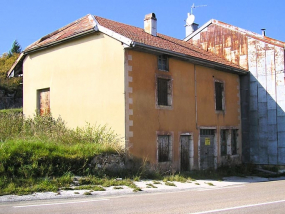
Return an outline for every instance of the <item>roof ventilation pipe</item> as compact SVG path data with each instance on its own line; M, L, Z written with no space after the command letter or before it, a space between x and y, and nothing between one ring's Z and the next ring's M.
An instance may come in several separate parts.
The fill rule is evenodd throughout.
M266 32L265 34L266 30L267 29L261 29L262 33L262 36L266 36Z
M157 20L155 14L156 13L151 13L146 15L145 14L144 24L144 28L145 32L146 32L154 36L157 36Z

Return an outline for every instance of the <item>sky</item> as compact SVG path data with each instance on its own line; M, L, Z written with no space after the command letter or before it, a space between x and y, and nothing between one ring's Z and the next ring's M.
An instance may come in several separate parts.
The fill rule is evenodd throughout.
M97 15L109 19L131 25L143 28L143 24L144 16L152 12L156 13L158 32L170 36L180 39L185 39L185 21L193 3L197 6L202 5L208 5L201 7L197 7L192 10L195 17L195 22L201 26L211 19L215 19L253 32L260 33L262 28L266 28L266 36L285 42L285 26L284 22L285 0L191 0L27 0L23 1L19 0L0 0L0 55L9 51L14 40L18 41L23 49L40 38L88 14Z

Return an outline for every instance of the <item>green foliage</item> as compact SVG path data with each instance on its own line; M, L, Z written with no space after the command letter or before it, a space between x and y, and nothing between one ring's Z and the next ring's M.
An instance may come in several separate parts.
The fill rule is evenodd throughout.
M13 40L15 41L13 42L11 50L10 50L8 55L11 56L14 54L18 54L21 53L22 50L20 45L17 40Z
M166 180L165 185L170 186L177 186L172 182L167 181Z
M4 54L1 56L0 57L0 90L4 90L9 93L11 93L17 89L19 86L20 88L20 84L22 81L22 77L7 78L7 74L9 70L17 59L19 55L18 53L15 53L9 56L8 54Z

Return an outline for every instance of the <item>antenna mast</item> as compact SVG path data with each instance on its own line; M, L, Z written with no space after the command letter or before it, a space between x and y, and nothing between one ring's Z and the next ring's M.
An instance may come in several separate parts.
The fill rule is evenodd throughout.
M193 9L199 7L204 7L208 5L201 5L195 6L193 2L193 5L191 7L191 14L193 14Z

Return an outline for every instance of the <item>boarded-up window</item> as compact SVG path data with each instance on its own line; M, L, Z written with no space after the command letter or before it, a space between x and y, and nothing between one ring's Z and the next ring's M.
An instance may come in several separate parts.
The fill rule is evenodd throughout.
M215 82L215 96L216 110L220 111L223 110L224 110L223 102L224 96L224 88L223 83L219 82Z
M47 114L51 113L50 112L50 89L48 88L46 89L38 90L38 107L39 113L41 116Z
M221 156L226 156L227 154L227 130L223 129L221 131L221 138L220 142L221 148Z
M238 130L233 129L231 135L231 151L232 155L236 155L237 153L237 142Z
M172 151L171 144L171 136L167 135L158 135L158 162L164 162L171 161L171 149Z
M160 105L167 106L171 106L172 94L171 84L171 80L170 79L158 78L157 79L157 104Z
M165 55L159 55L158 58L158 69L160 70L167 71L169 70L168 65L168 57Z

